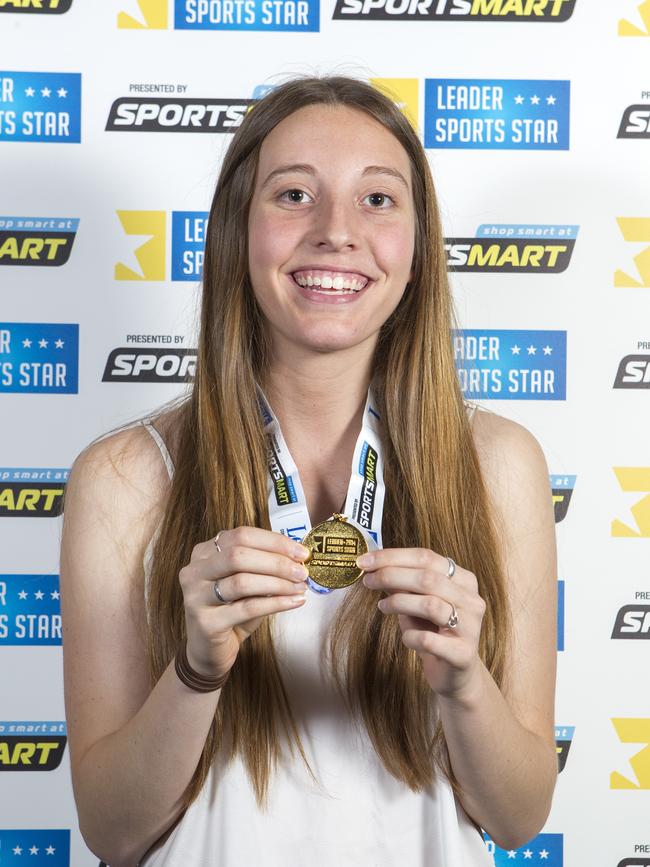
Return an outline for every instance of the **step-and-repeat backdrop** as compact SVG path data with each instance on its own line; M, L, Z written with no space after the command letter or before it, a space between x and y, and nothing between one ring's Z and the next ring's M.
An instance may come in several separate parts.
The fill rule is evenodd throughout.
M421 134L439 191L461 330L456 335L458 370L465 395L527 426L547 453L559 548L557 747L560 774L553 808L543 834L509 853L486 841L497 865L650 866L650 711L647 672L650 600L650 1L633 0L197 0L0 0L0 864L96 865L78 830L66 747L58 577L61 499L70 465L89 440L187 390L193 367L206 216L224 149L251 103L291 74L336 72L360 77L392 92Z

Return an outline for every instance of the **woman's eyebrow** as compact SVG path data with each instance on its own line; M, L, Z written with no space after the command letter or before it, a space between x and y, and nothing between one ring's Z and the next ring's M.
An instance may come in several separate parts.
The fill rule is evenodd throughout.
M313 175L317 174L315 168L308 164L293 164L291 165L281 166L271 172L266 178L261 187L261 190L265 188L274 180L281 175L291 173L303 173ZM408 189L408 184L403 175L397 170L391 167L376 165L371 165L365 167L362 173L362 177L372 174L384 174L394 178L400 182Z

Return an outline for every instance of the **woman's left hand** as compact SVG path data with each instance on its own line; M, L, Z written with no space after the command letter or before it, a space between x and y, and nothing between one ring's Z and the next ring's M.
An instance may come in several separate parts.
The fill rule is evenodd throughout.
M479 638L486 603L479 594L476 575L458 565L452 578L448 577L449 561L446 557L424 548L395 548L375 551L358 558L357 564L367 572L362 579L367 588L382 590L388 595L378 603L384 614L397 614L404 644L417 652L421 659L426 680L436 694L452 699L459 698L471 692L473 684L477 683L482 665L478 652ZM458 620L456 627L447 627L455 608Z

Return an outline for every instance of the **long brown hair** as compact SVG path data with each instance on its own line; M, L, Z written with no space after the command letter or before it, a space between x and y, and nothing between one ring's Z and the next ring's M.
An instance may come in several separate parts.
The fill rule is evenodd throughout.
M153 555L148 602L148 654L153 685L173 658L186 629L178 573L190 559L193 546L214 536L220 529L248 525L270 529L267 505L267 471L264 436L254 386L270 357L264 324L248 276L247 223L261 143L281 120L302 107L315 104L352 106L378 121L400 141L411 161L416 228L412 279L395 311L380 331L372 377L383 423L386 491L383 531L385 547L426 547L449 556L477 575L480 593L487 603L480 643L481 656L498 685L503 679L509 620L497 531L482 477L455 368L451 337L456 321L449 289L438 208L426 155L414 129L390 98L364 82L342 76L294 78L267 94L244 118L225 155L208 221L195 387L180 412L175 453L175 471ZM384 616L376 607L381 594L358 582L346 596L332 624L329 647L333 675L351 713L358 714L385 769L416 792L431 784L436 773L446 774L455 785L440 724L436 720L434 695L423 677L419 655L403 645L396 616ZM261 808L266 804L270 774L281 755L283 736L308 765L274 650L272 617L267 617L242 647L222 695L199 762L184 796L185 808L198 796L218 748L224 748L227 759L241 753Z

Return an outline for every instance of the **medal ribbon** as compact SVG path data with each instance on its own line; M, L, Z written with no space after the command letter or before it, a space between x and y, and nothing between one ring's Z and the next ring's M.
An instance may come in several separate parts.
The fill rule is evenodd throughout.
M385 491L380 435L380 417L377 412L371 389L369 389L364 410L362 425L355 447L352 462L350 479L343 513L351 523L356 524L375 544L368 547L382 547L381 529ZM304 493L297 467L290 453L278 422L262 390L258 385L258 396L267 442L268 486L268 510L272 529L300 542L312 528ZM319 593L332 592L307 579L311 589Z

